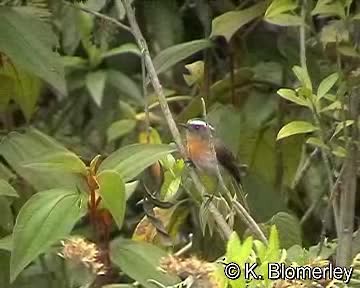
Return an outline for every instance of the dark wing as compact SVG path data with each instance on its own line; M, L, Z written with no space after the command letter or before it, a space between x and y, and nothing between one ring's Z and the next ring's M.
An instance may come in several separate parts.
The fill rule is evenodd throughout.
M245 170L244 165L240 166L237 165L236 159L229 149L224 145L221 140L217 139L216 139L214 143L214 146L218 162L231 174L238 183L241 183L241 176L243 176Z

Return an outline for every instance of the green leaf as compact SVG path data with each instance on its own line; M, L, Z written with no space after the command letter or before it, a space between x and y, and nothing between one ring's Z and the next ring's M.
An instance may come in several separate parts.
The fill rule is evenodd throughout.
M225 37L225 39L229 42L234 34L243 26L256 18L261 16L265 10L265 6L263 1L258 4L254 5L249 8L237 11L233 11L227 12L213 19L212 24L212 31L210 37L221 36Z
M0 179L0 196L16 197L20 197L19 196L16 191L7 181Z
M342 104L340 101L337 100L335 101L329 105L324 107L325 108L320 109L320 113L321 113L334 110L341 110L343 105ZM344 108L346 109L346 105Z
M99 172L106 170L114 170L118 172L122 177L125 182L130 181L139 174L145 169L159 160L164 156L177 150L175 148L169 145L161 144L134 144L127 146L123 147L113 153L102 162L99 167Z
M243 268L245 262L250 254L252 250L252 239L251 237L247 238L243 244L244 245L241 245L241 241L236 232L233 232L230 237L227 244L226 255L226 259L227 263L233 262L237 264L241 267ZM240 278L235 280L230 280L231 286L232 287L245 287L245 280L244 275L245 274L241 273Z
M297 4L295 1L291 0L273 0L270 5L267 9L265 13L265 18L270 17L274 17L285 12L292 11L296 9L297 8Z
M12 251L13 243L12 234L9 235L4 237L0 239L0 250Z
M131 181L133 182L129 182L125 184L125 190L126 196L126 200L128 200L132 195L135 191L139 183L139 181Z
M174 176L170 171L166 171L164 174L163 183L161 187L161 191L160 194L165 201L169 200L170 199L175 195L179 188L181 183L181 176Z
M274 215L270 221L271 224L276 226L278 232L275 234L278 234L278 239L280 239L281 248L287 249L294 245L302 245L302 237L301 226L299 220L294 216L285 212L280 212ZM269 241L269 247L272 240L271 235ZM277 249L279 249L279 243L277 242Z
M312 10L311 15L331 16L338 16L343 19L346 17L344 8L343 4L338 1L326 0L318 0L316 4L315 8Z
M312 94L312 85L311 80L308 74L307 70L299 66L294 66L292 70L300 82L302 86L310 90Z
M334 85L338 79L338 73L335 72L324 79L323 79L319 85L318 89L317 94L318 99L320 99L327 94Z
M41 80L36 76L18 68L14 67L9 63L5 62L1 68L0 73L10 78L11 82L4 82L5 90L2 92L0 92L0 96L4 93L11 93L7 95L7 96L13 99L20 107L27 121L29 121L31 117L35 110L36 104L41 92L42 84ZM6 87L10 85L10 87Z
M250 237L247 237L243 243L239 254L237 257L237 261L240 261L237 263L245 263L248 259L252 251L253 243L253 239L250 235Z
M278 230L276 226L274 224L271 228L270 233L267 250L266 251L266 260L269 262L276 262L280 260L279 258L280 254L280 243Z
M4 231L8 232L12 231L14 223L14 217L13 212L11 208L11 203L10 199L6 199L6 197L1 196L0 199L0 212L1 210L0 224L1 230L6 230Z
M75 154L71 152L57 152L53 153L36 158L32 160L28 163L23 164L24 167L34 169L45 173L49 171L53 170L61 172L61 171L75 173L79 173L83 175L87 174L86 166L82 160Z
M239 254L241 250L241 241L239 237L235 231L230 235L230 237L227 243L226 254L227 261L228 261L232 262L235 258L236 259ZM239 264L241 263L236 263Z
M106 72L100 70L95 72L91 72L86 75L86 80L85 80L87 88L91 96L95 102L100 108L104 94L104 90L106 81Z
M120 175L116 171L106 170L97 175L97 180L99 184L99 193L101 197L104 202L104 206L109 210L115 221L119 229L121 229L123 222L125 214L126 204L126 199L125 186Z
M336 156L342 158L346 158L347 156L347 150L343 147L339 145L334 145L335 147L331 152Z
M330 148L318 138L316 137L309 137L306 142L308 144L313 145L317 147L323 148L329 150Z
M151 279L155 280L166 286L173 285L180 282L179 278L161 272L158 268L159 267L161 258L168 256L167 252L151 244L133 241L125 239L119 239L112 242L110 248L110 256L112 261L121 268L123 272L133 279L139 282L143 286L147 288L157 288L158 286L148 281Z
M126 119L124 120L120 120L112 123L108 129L107 130L107 137L109 142L117 139L131 132L136 126L136 120L130 119Z
M125 74L119 71L115 70L107 70L107 83L105 84L109 85L115 89L121 97L123 95L128 97L131 99L136 100L137 105L138 103L143 104L144 99L143 101L142 93L139 87L134 80L133 80Z
M11 8L2 6L0 9L0 50L4 53L18 66L29 72L34 74L48 83L58 90L62 94L66 94L66 87L64 77L64 71L58 54L52 51L56 38L50 26L32 16L26 16L18 12Z
M284 14L279 14L275 16L269 17L265 17L267 18L263 19L272 24L280 26L300 26L303 22L302 18L299 16L286 13L282 13Z
M354 120L346 120L344 123L344 121L337 124L333 135L331 136L334 137L344 129L344 127L346 127L351 126L354 122Z
M123 54L127 54L129 53L134 54L138 56L141 56L141 53L138 47L133 43L127 43L120 46L109 50L102 54L102 58L106 58Z
M63 171L61 173L55 170L47 171L47 173L41 173L33 169L28 169L23 166L24 163L29 163L35 159L39 159L45 155L58 155L62 153L72 153L50 137L33 128L28 128L24 133L12 132L2 139L0 146L0 153L11 166L11 168L37 190L39 191L62 187L76 190L76 187L83 187L84 181L80 175Z
M360 13L358 13L354 15L351 19L354 20L360 20Z
M349 57L360 58L360 54L357 51L353 46L344 44L340 44L338 48L337 48L338 50L341 54Z
M199 51L203 50L212 46L212 42L207 39L199 39L201 40L196 40L175 45L168 48L162 51L155 57L153 61L156 71L158 74L162 73L166 71L174 65Z
M83 210L81 206L80 195L76 192L60 189L54 189L35 194L21 209L17 218L13 233L13 250L11 255L10 268L10 278L12 283L20 272L32 261L40 254L45 252L52 245L70 233L74 225L83 214Z
M1 85L0 94L0 112L5 111L6 108L11 98L10 96L14 94L15 86L15 82L13 78L7 75L1 75L0 73L0 87Z
M280 128L282 129L278 132L277 139L278 140L297 134L301 134L308 133L318 130L319 128L312 125L311 123L303 121L293 121Z
M301 106L304 106L310 108L310 105L308 101L298 96L294 90L290 89L279 89L277 92L281 97L287 100L297 104Z

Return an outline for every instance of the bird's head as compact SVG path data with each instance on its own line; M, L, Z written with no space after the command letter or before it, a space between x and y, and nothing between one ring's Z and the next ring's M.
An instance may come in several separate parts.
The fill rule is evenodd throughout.
M201 137L203 138L208 136L208 130L206 129L210 129L211 132L214 132L215 130L213 126L201 119L196 118L188 120L186 124L181 123L180 126L186 129L186 132L188 136L196 136Z

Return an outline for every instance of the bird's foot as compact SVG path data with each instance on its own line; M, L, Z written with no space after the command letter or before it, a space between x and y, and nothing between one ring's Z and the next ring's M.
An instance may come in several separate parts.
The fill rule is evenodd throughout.
M190 159L186 159L185 162L185 163L188 167L195 168L195 166L194 162Z

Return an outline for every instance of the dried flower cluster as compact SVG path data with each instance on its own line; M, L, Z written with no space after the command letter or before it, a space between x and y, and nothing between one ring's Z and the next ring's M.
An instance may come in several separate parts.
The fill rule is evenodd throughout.
M80 264L81 263L93 273L97 275L101 275L105 274L106 270L104 264L100 262L99 258L100 254L99 250L95 244L88 241L81 237L73 237L61 242L63 246L62 251L58 255L66 259Z
M216 269L214 264L200 260L196 257L192 257L184 259L170 255L160 260L160 268L168 273L176 275L182 279L187 279L185 278L192 277L195 281L192 287L198 287L215 288L219 287L217 283L216 278L214 273Z

